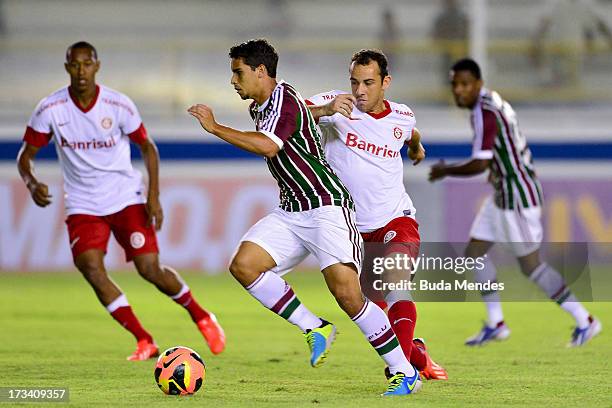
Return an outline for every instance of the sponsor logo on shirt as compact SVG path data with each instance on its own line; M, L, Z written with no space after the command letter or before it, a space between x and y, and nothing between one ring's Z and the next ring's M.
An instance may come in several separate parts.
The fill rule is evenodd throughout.
M62 104L67 103L68 99L66 98L64 99L60 99L53 102L48 103L43 105L40 109L36 111L35 115L38 116L43 112L48 109L54 106L56 106Z
M377 156L387 158L394 158L399 156L401 152L391 149L388 145L380 146L373 143L369 143L362 139L356 134L352 133L348 133L346 139L345 143L348 147L357 149L362 150Z
M79 141L77 142L67 141L62 135L61 140L61 147L68 148L75 150L93 150L98 149L111 148L115 146L116 142L112 136L106 140L98 140L94 139L89 141L83 142Z
M134 112L129 106L124 103L114 100L104 97L106 98L101 98L102 102L103 102L110 105L119 107L124 109L129 112L131 116L134 116Z
M412 112L406 111L401 111L396 109L395 112L396 113L402 115L408 116L410 117L414 117L414 114Z

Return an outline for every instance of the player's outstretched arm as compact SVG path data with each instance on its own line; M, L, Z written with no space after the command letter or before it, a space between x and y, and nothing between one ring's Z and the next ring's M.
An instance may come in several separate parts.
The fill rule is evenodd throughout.
M334 115L335 113L339 113L348 118L351 118L352 109L356 101L353 95L349 94L338 94L333 100L326 104L322 105L311 105L308 107L315 120L318 121L321 117Z
M429 178L430 183L448 176L467 177L479 174L485 171L489 167L490 159L473 159L467 162L455 164L446 165L443 160L431 167Z
M33 161L39 149L40 148L24 142L18 154L17 161L17 166L21 177L29 191L34 202L41 207L45 207L51 203L52 196L48 193L48 186L45 184L38 181L34 174L34 170Z
M413 130L410 140L405 143L408 145L408 157L413 161L413 165L417 165L426 157L426 153L424 148L421 142L421 135L418 129L415 127Z
M139 145L148 175L148 188L147 199L145 207L148 215L147 226L154 225L155 229L159 231L161 229L163 221L163 212L161 204L159 200L159 156L157 148L155 144L151 139L148 138Z
M224 140L233 145L253 153L267 157L273 157L279 152L280 148L274 141L264 134L259 132L240 131L220 124L216 122L211 108L202 104L198 104L189 108L188 112L198 120L203 128L208 132Z

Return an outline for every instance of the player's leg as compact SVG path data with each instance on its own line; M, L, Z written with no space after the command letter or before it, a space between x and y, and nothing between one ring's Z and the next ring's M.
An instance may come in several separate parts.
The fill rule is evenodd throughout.
M590 314L572 292L559 272L545 262L542 262L540 258L539 249L529 254L517 258L522 272L533 282L538 285L547 296L573 317L576 323L576 327L573 331L569 346L581 346L595 336L601 331L601 322Z
M565 281L559 272L546 263L541 261L539 248L543 237L543 230L541 220L541 207L532 207L518 211L505 211L504 225L508 234L507 241L511 243L514 252L517 257L522 273L529 277L532 282L536 283L549 298L558 304L575 319L576 325L568 346L581 346L601 331L601 324L598 320L593 318L567 286Z
M335 298L338 304L360 329L366 338L388 366L392 375L386 395L403 395L412 393L420 389L421 383L418 373L406 358L392 329L387 316L383 310L363 296L359 280L362 258L362 240L355 224L355 215L353 211L340 207L329 206L312 210L301 219L296 221L294 225L296 232L306 247L317 259L329 289Z
M296 237L286 221L286 213L281 210L276 210L255 224L242 238L239 246L230 263L230 272L239 283L255 298L265 307L298 327L304 332L321 326L324 322L302 304L291 287L280 275L286 273L307 256L307 252Z
M276 262L269 252L256 243L249 241L242 241L230 264L230 271L236 280L255 298L264 306L284 319L300 328L303 332L318 327L322 324L322 320L315 315L303 305L290 286L278 273ZM284 266L284 262L278 261ZM249 235L252 239L254 235Z
M168 267L160 265L155 231L152 225L147 226L147 214L143 204L129 206L108 217L113 234L125 251L127 261L133 261L138 272L144 279L153 284L162 292L184 307L188 312L207 342L211 350L215 354L222 352L225 346L225 335L215 316L202 308L192 295L189 288L176 271Z
M504 241L503 237L500 237L499 225L503 220L502 211L494 203L492 197L488 197L482 204L473 222L470 233L470 241L465 251L465 257L476 258L482 258L496 242ZM469 346L476 346L483 345L493 340L502 340L508 338L510 331L504 322L503 313L500 297L498 291L480 292L487 311L487 320L479 332L466 340L465 344ZM488 258L484 258L484 268L474 270L474 278L477 283L493 282L497 281L497 272L494 265Z
M499 293L495 290L481 292L481 296L487 311L487 320L479 332L465 341L465 344L469 346L480 346L494 340L504 340L509 337L510 331L505 323ZM497 271L490 259L484 256L494 244L493 242L475 238L471 238L465 251L465 256L473 259L482 258L484 267L474 271L474 280L479 283L493 282L497 282Z
M144 279L153 284L161 291L186 310L204 337L211 351L215 354L219 354L224 350L226 341L225 334L216 317L214 314L201 307L192 294L190 288L174 269L164 265L160 265L158 253L146 253L134 256L133 260L138 272Z
M392 327L406 357L424 376L430 378L439 377L434 373L429 373L429 367L438 366L429 357L424 347L418 348L413 344L414 334L417 321L417 309L408 290L389 290L384 293L385 303L388 307L387 314ZM420 244L420 236L417 223L413 218L405 216L392 220L384 227L365 236L366 246L366 252L370 248L379 253L379 248L372 248L371 245L383 245L384 256L393 259L400 259L407 257L412 260L418 256ZM408 262L399 262L394 267L385 269L381 276L384 283L399 283L412 280L414 276L412 272L412 265ZM448 377L445 375L438 378Z
M417 321L417 310L416 305L412 298L409 290L390 290L385 293L385 300L388 305L387 314L392 328L408 361L418 370L422 378L433 380L448 380L448 375L445 369L431 358L423 339L413 339ZM406 236L397 241L391 241L388 250L395 251L385 255L394 259L398 256L409 256L413 258L418 256L419 242L410 242ZM412 280L413 276L411 264L406 268L402 262L394 268L385 270L382 275L383 281L387 283L397 283L407 280ZM384 373L389 377L390 373L387 367ZM401 225L396 225L396 229L401 230Z
M360 329L365 337L384 361L388 368L391 375L387 395L408 394L415 392L420 388L421 382L418 373L406 358L398 341L387 316L383 310L374 303L363 297L359 283L358 272L354 264L337 263L324 268L322 272L329 289L335 298L338 304Z
M157 355L158 351L151 335L143 328L121 290L109 277L104 266L103 259L110 234L110 227L103 217L76 214L68 217L67 223L73 258L75 265L91 286L102 304L116 321L123 327L133 334L137 341L137 349L135 353L127 358L131 360L142 360Z
M101 302L114 319L124 328L134 335L137 341L137 350L127 358L133 361L144 360L158 355L158 349L151 335L142 326L128 302L127 298L116 284L109 277L104 267L103 260L104 253L98 249L91 249L79 254L74 261L76 266L90 284Z

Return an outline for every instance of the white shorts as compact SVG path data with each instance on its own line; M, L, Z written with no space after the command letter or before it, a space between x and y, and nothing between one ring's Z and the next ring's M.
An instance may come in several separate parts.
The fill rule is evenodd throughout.
M339 206L324 206L312 210L297 212L288 212L278 208L263 218L250 228L241 240L255 243L269 253L277 265L271 271L280 275L284 275L306 258L308 254L314 254L322 270L336 263L347 263L354 264L359 273L361 269L362 255L362 239L356 227L354 211Z
M492 197L488 197L482 205L472 225L470 233L470 237L480 240L491 242L507 244L518 258L530 254L539 248L543 238L543 230L541 220L541 206L524 209L501 209L494 204Z

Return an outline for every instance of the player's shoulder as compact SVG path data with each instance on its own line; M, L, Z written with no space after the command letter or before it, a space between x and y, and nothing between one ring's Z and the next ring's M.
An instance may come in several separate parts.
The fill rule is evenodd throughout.
M499 93L495 91L487 89L484 89L481 94L480 103L482 110L490 110L494 111L502 109L504 103L503 99Z
M103 98L122 102L126 102L133 103L130 97L123 93L117 90L104 85L99 84L100 93L100 97Z
M42 113L54 108L65 105L68 102L69 98L68 86L64 86L41 99L38 103L36 107L34 112L36 116L40 116Z
M413 111L408 105L392 101L386 101L389 103L389 107L394 118L394 119L398 119L410 122L415 122L415 116Z
M130 115L134 115L136 112L136 107L134 103L129 96L119 91L103 85L98 84L100 90L99 97L101 102L106 105L117 110L118 111L123 110L127 111Z
M318 105L329 102L337 96L341 94L347 94L347 92L340 90L331 90L325 92L319 93L310 97L306 101L306 103L314 105Z

